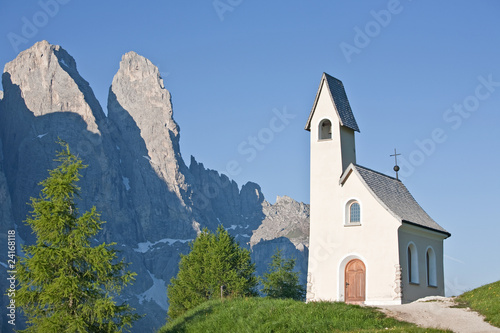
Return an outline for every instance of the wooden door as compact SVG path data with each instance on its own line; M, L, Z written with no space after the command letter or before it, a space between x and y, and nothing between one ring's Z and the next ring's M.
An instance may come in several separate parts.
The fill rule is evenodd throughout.
M361 260L355 259L349 262L346 266L345 271L345 303L363 303L365 300L365 266Z

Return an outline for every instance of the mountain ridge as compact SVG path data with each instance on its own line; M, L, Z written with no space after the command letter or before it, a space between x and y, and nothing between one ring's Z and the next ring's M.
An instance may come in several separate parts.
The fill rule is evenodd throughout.
M250 181L240 187L226 175L209 169L192 157L189 166L183 160L179 146L180 128L174 119L170 93L165 87L158 68L147 59L132 51L123 55L109 90L106 116L90 85L78 72L75 59L60 46L43 41L35 44L6 65L2 77L3 92L0 96L0 214L1 220L0 243L6 242L7 230L15 228L21 242L33 243L34 237L23 222L29 212L28 202L30 197L38 196L40 189L39 182L48 176L47 171L55 166L53 161L58 136L68 142L72 151L80 156L88 166L82 173L80 208L82 212L96 205L106 223L97 241L114 241L132 270L138 273L136 283L124 291L122 298L148 317L135 324L134 329L150 330L164 325L166 313L166 283L177 273L179 254L189 251L188 243L204 226L213 231L221 223L243 246L252 250L252 257L257 264L257 272L265 271L269 259L276 248L281 248L286 256L294 256L304 284L307 264L307 241L303 235L308 229L308 206L285 196L273 205L266 201L259 185ZM6 322L1 318L2 329L6 329ZM273 228L276 223L280 225L280 229Z

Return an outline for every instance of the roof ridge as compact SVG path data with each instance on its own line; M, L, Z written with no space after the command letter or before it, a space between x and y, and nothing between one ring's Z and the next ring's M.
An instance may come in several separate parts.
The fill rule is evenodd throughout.
M334 79L342 83L343 82L339 79L325 72L323 72L324 75Z
M402 181L401 180L394 177L390 176L378 171L372 169L355 163L352 164L356 167L358 167L364 169L368 171L370 171L380 175L397 181L404 185Z
M342 126L349 128L355 131L360 132L359 128L352 110L344 85L342 81L324 72L324 77L325 79L332 98L337 112L339 116Z
M319 96L324 83L326 87L341 125L354 131L360 132L360 131L353 113L342 81L324 72L323 72L319 87L313 105L313 107L309 115L305 128L306 130L310 131L312 118L317 105Z
M357 164L353 164L353 168L360 176L362 180L383 206L387 208L391 213L403 222L409 223L445 234L449 237L450 233L437 223L420 205L408 189L400 180Z

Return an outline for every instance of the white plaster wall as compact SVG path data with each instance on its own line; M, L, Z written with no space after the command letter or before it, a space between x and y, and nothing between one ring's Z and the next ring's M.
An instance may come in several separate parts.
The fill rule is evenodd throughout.
M322 287L332 282L327 279L335 274L335 262L332 256L336 249L332 219L336 218L333 203L339 201L338 180L342 174L341 147L339 136L340 130L339 120L328 92L325 82L323 81L314 113L311 123L310 144L311 161L310 176L310 201L311 205L310 226L310 238L308 278L309 282L308 299L317 299L321 294L321 299L330 300L336 300L336 292L332 289ZM325 118L330 120L332 124L332 140L319 140L318 129L319 123Z
M400 245L399 248L403 282L403 303L411 302L423 297L430 296L445 296L443 257L443 241L445 236L439 233L427 230L403 223L398 232ZM407 251L410 241L416 244L418 261L418 284L409 283L408 268ZM426 252L429 245L433 248L436 258L437 287L428 286L427 281Z
M366 304L400 304L401 300L398 288L400 285L397 276L399 264L398 228L401 224L393 215L383 208L364 185L356 173L349 176L343 187L337 186L336 200L331 200L329 209L331 217L323 216L324 223L316 223L311 219L310 260L309 272L313 275L314 295L314 300L325 300L344 301L344 274L346 264L353 259L361 259L366 266ZM360 203L361 211L361 224L352 226L346 224L345 207L353 198Z
M366 303L373 304L387 304L400 302L399 294L396 290L400 283L396 279L396 275L399 265L398 236L397 232L400 222L389 212L384 208L366 187L357 173L353 172L346 181L341 190L340 202L337 203L339 213L342 217L341 223L337 224L334 231L339 242L340 248L344 249L344 254L339 253L337 259L340 263L338 270L339 281L338 282L339 300L344 300L344 280L345 256L352 253L358 253L366 267ZM345 224L347 217L345 207L351 199L355 199L360 203L361 211L361 223L358 227Z

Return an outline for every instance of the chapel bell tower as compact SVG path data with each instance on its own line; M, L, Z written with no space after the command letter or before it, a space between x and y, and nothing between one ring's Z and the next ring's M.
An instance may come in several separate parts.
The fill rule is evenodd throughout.
M310 140L311 154L311 190L313 190L313 185L317 180L321 183L324 181L323 176L338 180L350 163L356 163L355 142L355 131L360 132L350 107L343 85L341 81L325 73L323 73L317 94L308 120L305 129L311 132Z
M350 107L343 85L341 81L327 74L323 73L317 94L305 128L310 132L310 203L311 210L310 217L310 244L308 278L319 273L324 276L337 273L323 272L330 269L323 267L326 263L325 259L334 246L324 245L337 243L336 233L332 228L333 224L332 220L342 209L340 205L341 187L339 181L343 173L351 163L356 164L355 139L355 131L359 131L357 124ZM308 289L308 299L315 298Z

